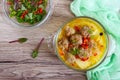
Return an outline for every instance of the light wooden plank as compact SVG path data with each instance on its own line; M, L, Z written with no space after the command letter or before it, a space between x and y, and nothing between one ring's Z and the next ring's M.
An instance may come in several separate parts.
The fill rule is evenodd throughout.
M1 8L3 7L0 7L0 80L74 80L86 80L86 78L85 74L81 74L81 72L75 71L66 67L57 57L53 52L50 52L49 47L48 49L46 39L43 43L42 46L39 51L39 55L36 59L32 59L31 57L31 53L32 51L35 47L42 37L46 37L49 36L57 31L64 23L73 18L74 18L74 16L70 11L69 6L72 1L73 0L53 0L54 6L53 14L52 15L46 23L40 27L36 28L22 28L11 25L12 24L8 21L6 21L4 14ZM26 43L22 44L15 43L13 44L9 44L8 42L15 39L19 38L20 37L26 37L29 39Z

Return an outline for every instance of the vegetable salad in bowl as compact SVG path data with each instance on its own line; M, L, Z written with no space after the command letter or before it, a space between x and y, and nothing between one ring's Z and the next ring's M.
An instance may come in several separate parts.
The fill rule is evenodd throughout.
M107 34L104 29L102 25L99 22L92 18L88 17L79 17L70 21L61 28L56 35L55 38L54 45L55 43L56 52L58 56L63 63L71 68L78 70L86 70L84 71L91 69L95 67L101 63L105 57L107 53L108 47L108 38Z
M7 17L14 23L20 26L24 27L28 27L39 26L45 22L47 20L51 13L52 5L52 1L50 0L4 0L4 10Z

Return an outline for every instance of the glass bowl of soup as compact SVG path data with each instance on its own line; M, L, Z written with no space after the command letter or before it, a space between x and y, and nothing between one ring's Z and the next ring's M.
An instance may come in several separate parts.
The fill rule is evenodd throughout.
M71 68L75 70L82 71L87 71L96 67L100 64L102 63L105 58L107 54L108 48L108 36L102 24L96 20L90 17L82 16L83 17L78 17L71 20L64 24L57 32L54 37L53 42L53 47L58 57L64 64L70 68Z
M52 0L3 0L3 10L5 14L6 18L6 20L9 20L13 25L23 27L38 27L40 26L47 21L50 16L52 12L53 5Z

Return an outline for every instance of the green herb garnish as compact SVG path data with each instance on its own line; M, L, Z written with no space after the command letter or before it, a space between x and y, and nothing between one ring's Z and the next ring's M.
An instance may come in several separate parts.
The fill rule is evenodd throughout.
M70 42L75 43L77 42L77 40L73 40Z
M75 55L80 54L80 50L76 48L74 48L71 50L71 54Z
M13 42L23 43L27 41L29 39L25 38L19 38L19 39L8 42L11 43L15 43Z
M89 29L88 32L90 34L94 33L93 32L93 30Z
M38 52L40 51L38 51L44 39L43 37L40 41L40 42L37 46L33 51L31 56L33 57L31 58L36 58L38 56Z
M32 54L32 58L36 58L38 55L38 50L33 50Z

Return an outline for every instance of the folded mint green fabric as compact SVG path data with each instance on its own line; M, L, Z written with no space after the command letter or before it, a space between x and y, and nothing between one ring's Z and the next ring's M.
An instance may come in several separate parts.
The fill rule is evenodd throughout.
M105 28L108 33L110 38L110 42L109 42L110 44L109 51L107 56L103 63L101 64L96 68L92 70L88 71L87 72L87 76L88 80L120 80L120 9L119 11L120 7L120 0L75 0L71 3L70 7L71 11L78 17L79 16L87 16L92 17L96 19L103 24Z

